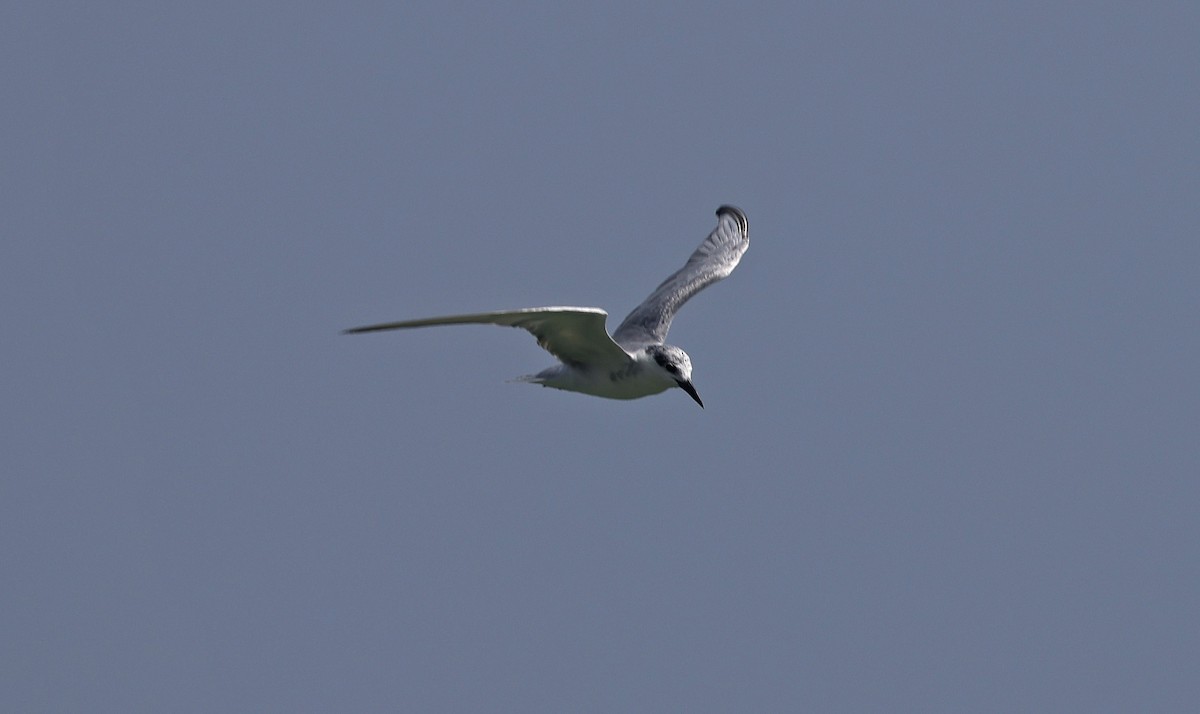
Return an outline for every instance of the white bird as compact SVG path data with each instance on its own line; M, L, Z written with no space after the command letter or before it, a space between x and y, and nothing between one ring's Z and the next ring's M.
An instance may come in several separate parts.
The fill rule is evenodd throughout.
M606 311L592 307L542 307L449 316L370 325L344 330L347 334L451 324L491 324L523 328L536 336L539 345L560 360L559 364L517 380L548 387L614 399L633 399L655 394L677 386L689 394L703 408L703 403L691 381L692 365L684 350L664 343L673 318L683 304L702 289L730 275L749 246L747 217L740 209L725 204L717 209L717 226L690 257L685 265L662 282L655 291L630 313L610 337L606 330Z

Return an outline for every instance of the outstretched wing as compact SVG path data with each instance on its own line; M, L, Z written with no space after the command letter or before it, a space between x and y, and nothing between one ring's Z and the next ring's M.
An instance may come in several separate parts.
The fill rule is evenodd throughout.
M346 334L453 324L492 324L526 329L536 337L539 345L563 362L577 367L612 366L623 366L632 359L608 334L606 328L606 311L597 308L579 307L540 307L506 311L500 311L430 318L364 326L344 330Z
M664 342L673 318L681 306L700 290L726 277L734 270L748 246L748 223L744 212L734 206L724 205L717 209L718 225L690 257L685 266L670 276L641 304L630 313L613 334L613 339L622 345L637 345Z

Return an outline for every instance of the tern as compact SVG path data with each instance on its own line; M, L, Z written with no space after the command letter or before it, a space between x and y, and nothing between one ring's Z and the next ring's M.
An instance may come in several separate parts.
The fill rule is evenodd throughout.
M541 347L558 359L559 363L532 375L521 376L515 380L612 399L636 399L679 387L703 408L703 403L692 382L691 358L681 349L664 343L672 321L683 304L702 289L729 276L749 246L747 218L741 209L724 204L716 210L717 226L691 255L684 266L667 278L609 335L606 329L607 311L593 307L540 307L447 316L369 325L344 330L344 334L352 334L452 324L490 324L521 328L533 334Z

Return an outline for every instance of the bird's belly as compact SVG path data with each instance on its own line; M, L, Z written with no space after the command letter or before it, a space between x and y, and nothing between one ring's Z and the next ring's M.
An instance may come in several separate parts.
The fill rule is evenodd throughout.
M614 371L590 370L583 372L572 370L564 370L540 380L543 385L554 388L614 399L634 399L660 393L675 385L636 365L632 365Z

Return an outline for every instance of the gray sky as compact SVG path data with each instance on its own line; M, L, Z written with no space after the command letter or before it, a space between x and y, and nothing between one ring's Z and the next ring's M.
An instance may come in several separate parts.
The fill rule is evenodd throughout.
M583 8L538 4L13 3L0 12L3 109L0 274L2 447L0 493L0 711L115 712L409 711L1189 711L1200 698L1200 516L1200 323L1200 11L1196 3L608 4ZM670 337L691 354L704 411L680 391L626 403L504 382L552 363L524 332L482 326L345 337L344 326L448 313L557 304L605 307L613 327L711 231L721 202L746 209L752 245L735 274L687 304Z

